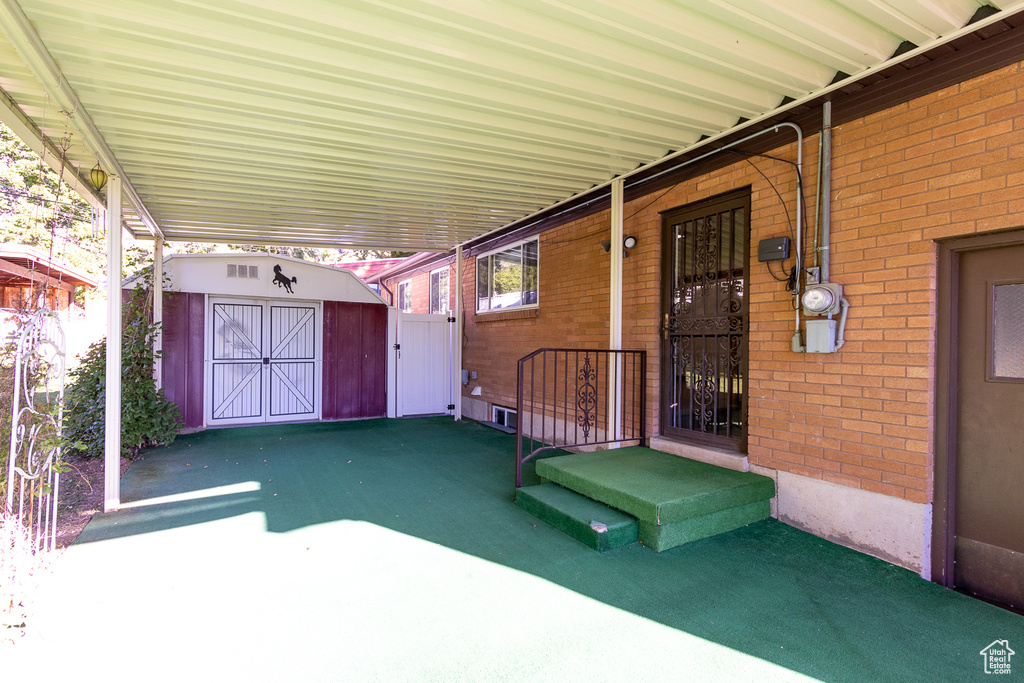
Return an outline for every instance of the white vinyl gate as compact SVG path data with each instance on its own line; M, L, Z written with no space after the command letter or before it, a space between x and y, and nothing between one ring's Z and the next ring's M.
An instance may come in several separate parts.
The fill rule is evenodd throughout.
M207 424L239 424L319 419L320 415L320 337L319 304L315 303L211 298L208 312L207 379Z
M440 414L452 414L454 397L452 379L453 324L447 314L417 314L397 312L397 344L396 353L397 387L397 416Z

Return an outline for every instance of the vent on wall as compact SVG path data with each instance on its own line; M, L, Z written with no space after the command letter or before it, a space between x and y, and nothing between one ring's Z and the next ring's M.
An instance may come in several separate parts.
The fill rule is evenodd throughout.
M259 279L259 267L254 265L234 264L227 264L227 278L236 278Z

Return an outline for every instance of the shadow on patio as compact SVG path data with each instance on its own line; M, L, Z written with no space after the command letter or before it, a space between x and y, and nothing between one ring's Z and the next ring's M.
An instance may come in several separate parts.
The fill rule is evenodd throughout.
M143 680L721 680L966 680L984 677L981 650L997 638L1024 647L1024 618L930 584L914 574L770 520L658 554L638 545L598 554L512 505L514 437L474 424L427 418L215 430L182 437L170 448L152 451L131 467L122 482L125 510L95 517L78 541L59 561L57 579L39 609L33 646L66 649L61 661L78 680L128 674Z

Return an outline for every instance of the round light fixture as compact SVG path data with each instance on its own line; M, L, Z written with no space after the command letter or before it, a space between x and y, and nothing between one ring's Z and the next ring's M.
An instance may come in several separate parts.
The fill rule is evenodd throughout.
M624 238L623 245L625 249L631 249L637 245L637 239L633 236L629 235Z
M832 290L826 287L810 286L804 293L801 298L802 305L809 311L816 313L824 313L832 309L836 302L836 295Z

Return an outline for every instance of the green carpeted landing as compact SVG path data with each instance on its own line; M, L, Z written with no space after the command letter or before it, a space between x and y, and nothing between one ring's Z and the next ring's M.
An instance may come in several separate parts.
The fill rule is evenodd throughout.
M984 681L982 648L1004 638L1018 654L1024 644L1024 618L939 587L910 572L769 519L657 554L637 544L598 554L513 504L514 437L478 425L428 418L213 430L180 437L171 447L151 450L131 466L121 483L124 510L95 516L79 542L58 558L55 575L30 615L29 636L11 650L0 649L0 680L59 680L80 683L126 678L144 681L673 681L689 680ZM1009 682L1021 676L1015 656Z
M539 461L536 466L538 476L627 513L640 520L639 539L646 545L661 551L737 528L767 518L770 513L770 500L774 495L774 483L770 478L747 472L739 472L641 447L630 447L595 452L566 455Z

